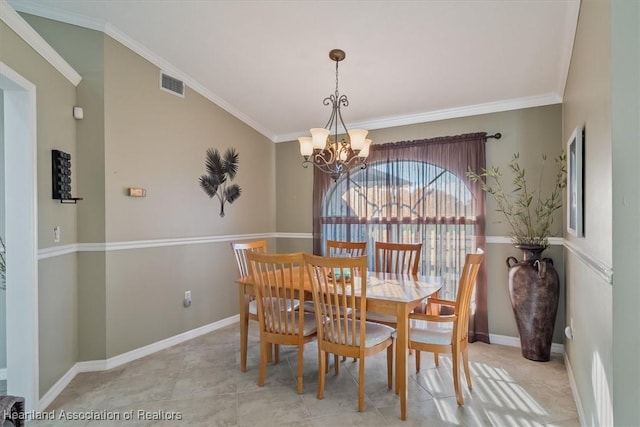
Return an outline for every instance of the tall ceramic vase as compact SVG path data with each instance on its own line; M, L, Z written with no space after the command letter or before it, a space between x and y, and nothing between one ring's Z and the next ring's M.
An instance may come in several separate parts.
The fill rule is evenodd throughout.
M538 246L517 245L515 246L523 251L523 260L519 261L514 257L508 257L506 261L509 271L509 291L513 310L521 342L521 349L523 357L535 361L549 361L559 297L559 278L551 258L540 258L545 248Z

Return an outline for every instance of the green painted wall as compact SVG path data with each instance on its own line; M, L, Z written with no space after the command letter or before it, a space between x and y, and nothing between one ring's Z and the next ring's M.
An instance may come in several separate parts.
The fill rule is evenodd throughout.
M84 198L74 209L78 211L77 222L77 235L79 243L105 242L105 202L104 189L105 185L104 160L104 37L103 33L23 13L25 20L63 56L84 77L76 89L76 104L84 109L84 119L75 121L77 136L76 156L73 162L76 172L73 182L74 194ZM77 306L78 325L79 360L100 360L106 358L106 306L105 297L106 291L105 258L104 252L79 253L78 271L79 285L78 292L78 300L83 302Z
M85 119L77 122L81 188L85 199L79 205L78 234L81 243L113 243L178 238L275 232L275 147L266 138L188 87L184 99L159 89L160 69L103 33L27 15L29 21L85 78L78 88L78 104L84 108ZM116 251L79 252L78 257L78 360L103 360L237 314L237 298L232 254L228 242ZM224 150L233 146L240 154L239 172L234 181L242 187L243 194L235 203L225 205L226 217L220 218L217 199L209 199L199 186L198 179L205 171L205 154L208 147ZM128 187L141 187L147 189L147 198L127 197ZM191 290L194 304L188 309L181 306L185 290Z
M5 187L6 179L5 181L4 138L4 99L3 91L0 89L0 234L5 242ZM5 369L7 365L6 340L6 291L0 288L0 369Z
M640 289L638 285L640 274L640 264L637 257L640 252L640 227L638 221L640 214L640 172L638 166L640 158L640 3L636 1L611 0L611 96L612 100L611 127L612 175L613 189L612 196L613 226L612 259L615 274L614 279L612 308L607 307L613 314L613 406L614 422L616 426L640 425L640 362L640 335L638 326L640 322Z
M61 245L73 244L77 242L76 224L77 220L77 211L74 205L63 205L51 199L51 149L59 149L72 154L72 162L76 157L76 131L71 112L76 100L76 91L73 85L10 29L4 22L0 22L0 60L36 86L37 143L38 245L40 249L53 247L53 229L56 225L61 227ZM56 257L55 262L48 259L39 261L39 347L41 356L39 370L41 395L45 393L54 383L77 362L77 317L76 313L77 263L75 253L66 256ZM75 161L72 165L72 173L76 174Z
M567 141L577 126L585 126L584 237L579 238L565 232L565 239L578 250L610 267L612 263L612 212L611 75L610 62L611 50L610 1L582 0L575 41L564 95L563 114L563 140ZM613 397L612 298L612 286L587 266L574 252L566 250L566 260L567 306L566 321L573 328L573 340L566 340L566 354L575 382L583 412L585 425L598 426L625 425L614 423L612 408Z

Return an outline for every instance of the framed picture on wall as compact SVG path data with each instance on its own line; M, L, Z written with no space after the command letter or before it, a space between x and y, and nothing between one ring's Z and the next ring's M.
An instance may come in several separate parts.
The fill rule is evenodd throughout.
M568 205L567 214L567 228L570 233L578 237L584 237L584 198L583 183L584 171L583 167L584 153L584 127L578 126L573 132L567 143L567 180L567 201Z

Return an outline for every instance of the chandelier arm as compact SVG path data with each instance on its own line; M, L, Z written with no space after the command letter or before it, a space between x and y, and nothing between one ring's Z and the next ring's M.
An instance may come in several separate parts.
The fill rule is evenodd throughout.
M336 101L338 99L333 96L335 95L330 95L329 97L325 98L324 102L323 100L324 105L330 105L326 102L329 101L331 104L332 108L330 116L328 121L325 126L325 129L329 129L330 130L334 123L336 116L337 107Z
M344 129L345 134L348 134L348 130L346 126L342 117L341 112L340 105L344 106L348 106L348 100L346 95L342 95L342 96L338 98L337 105L336 103L337 116ZM338 134L337 129L337 122L336 125L336 131L335 133L336 139Z
M309 163L323 172L329 174L334 172L334 169L330 166L335 163L327 162L324 158L316 156L312 156L311 158L303 161L303 167L307 167Z

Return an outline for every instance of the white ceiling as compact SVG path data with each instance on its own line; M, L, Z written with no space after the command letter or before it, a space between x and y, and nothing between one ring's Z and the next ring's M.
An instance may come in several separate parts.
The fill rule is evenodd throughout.
M332 48L344 49L347 56L339 68L339 92L348 96L350 105L342 111L347 126L370 129L561 102L570 60L578 14L579 0L528 0L316 1L113 0L8 0L14 9L104 31L216 103L274 141L284 141L308 134L308 128L324 126L331 111L321 101L335 90L335 64L327 57Z

